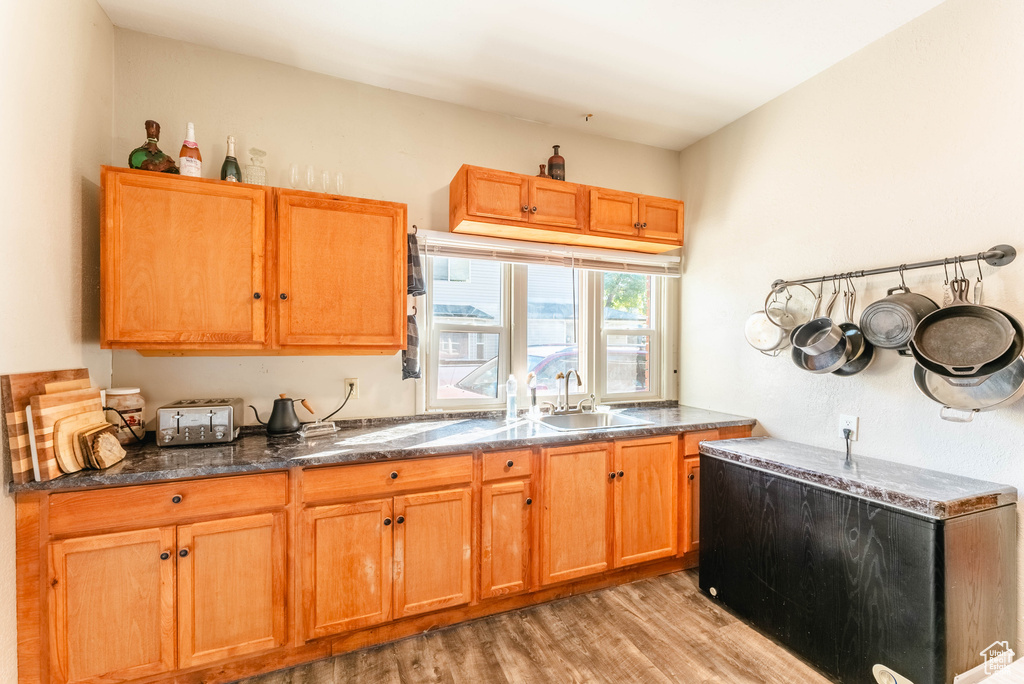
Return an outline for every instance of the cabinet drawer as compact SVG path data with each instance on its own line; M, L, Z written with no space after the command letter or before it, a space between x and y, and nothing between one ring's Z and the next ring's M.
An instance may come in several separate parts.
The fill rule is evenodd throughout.
M287 502L287 474L283 472L215 479L173 482L99 490L54 494L49 497L49 528L52 535L65 535L91 531L170 524L194 517L223 515L284 506Z
M487 481L517 477L528 477L532 471L532 454L530 450L516 450L483 454L483 481ZM511 466L507 465L511 462Z
M305 470L303 476L303 503L316 503L362 496L386 496L396 492L439 487L472 481L472 455L463 455L424 459L350 465Z

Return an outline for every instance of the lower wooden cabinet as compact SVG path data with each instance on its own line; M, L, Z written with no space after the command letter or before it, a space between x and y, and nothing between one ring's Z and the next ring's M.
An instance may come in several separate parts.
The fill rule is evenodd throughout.
M395 530L394 613L397 618L469 603L472 597L472 532L471 487L450 490L395 496Z
M177 589L178 603L178 665L182 668L276 648L286 642L286 538L285 515L284 511L183 525L178 528Z
M110 682L154 675L175 669L175 531L173 527L161 527L114 534L99 535L52 542L49 546L50 672L55 681L70 683Z
M684 511L684 524L681 529L681 553L687 553L699 550L700 510L700 458L689 458L683 460L683 485L682 504Z
M542 450L543 503L541 512L540 549L540 580L542 584L551 584L606 571L609 566L611 531L612 490L614 483L610 444L598 443L547 449Z
M389 498L328 506L319 506L305 509L302 527L303 541L300 554L306 639L311 639L385 622L391 615L393 540L393 501Z
M619 567L675 555L677 551L678 481L678 436L672 435L661 438L616 442L614 448L614 469L616 476L614 488L614 566Z
M483 484L481 492L480 548L480 595L482 599L513 594L525 591L529 584L530 554L530 529L532 504L531 485L527 479Z

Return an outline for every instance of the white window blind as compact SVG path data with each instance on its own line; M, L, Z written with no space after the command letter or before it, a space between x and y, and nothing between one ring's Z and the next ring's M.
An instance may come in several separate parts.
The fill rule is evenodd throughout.
M621 272L672 277L679 277L681 270L681 256L666 254L649 254L610 249L557 245L420 230L418 236L422 252L428 256L528 264L557 265L585 270Z

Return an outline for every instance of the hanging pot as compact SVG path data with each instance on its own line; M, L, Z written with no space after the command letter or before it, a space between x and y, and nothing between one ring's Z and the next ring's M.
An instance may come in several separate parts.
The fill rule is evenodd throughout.
M911 292L904 284L888 290L886 297L867 306L861 316L860 327L868 341L874 346L884 349L902 350L907 348L920 321L926 316L939 308L935 302L926 296Z
M913 353L938 367L935 372L948 377L965 376L977 376L985 366L1000 359L1012 346L1016 331L1006 315L994 308L968 303L967 296L969 281L965 278L956 278L950 284L955 299L950 305L929 314L922 319L914 332L911 344Z
M911 349L918 364L924 368L942 377L949 384L961 387L970 387L977 386L986 381L990 376L1011 364L1024 352L1024 328L1019 320L1007 313L996 309L1004 315L1013 327L1015 332L1014 339L1009 348L1004 354L994 361L984 365L971 375L953 376L947 375L944 367L931 361L919 353L912 345Z

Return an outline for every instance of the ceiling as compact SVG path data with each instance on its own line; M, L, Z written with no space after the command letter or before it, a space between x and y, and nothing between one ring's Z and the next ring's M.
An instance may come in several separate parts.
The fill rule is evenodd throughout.
M514 3L478 0L289 0L98 0L116 26L266 59L329 75L538 122L671 149L681 149L770 100L938 4L940 0L594 0L523 0Z

